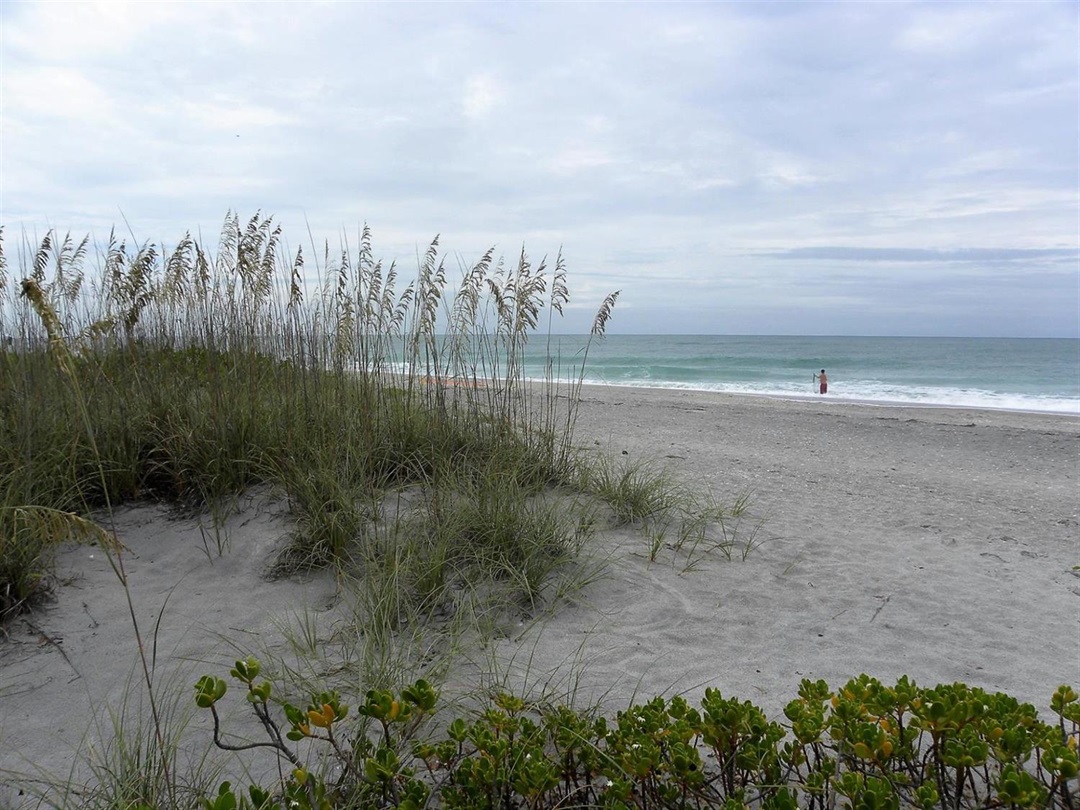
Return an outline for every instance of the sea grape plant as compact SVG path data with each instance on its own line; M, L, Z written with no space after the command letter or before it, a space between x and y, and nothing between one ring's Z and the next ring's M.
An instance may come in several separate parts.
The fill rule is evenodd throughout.
M441 734L419 735L438 703L436 689L423 679L399 691L371 690L356 705L355 720L337 692L314 694L305 710L273 697L270 681L259 681L259 662L249 658L232 669L267 734L268 742L232 745L222 742L216 706L228 690L223 680L205 675L196 685L196 703L214 715L214 743L228 750L268 747L294 767L274 789L252 786L245 797L224 782L215 798L202 800L208 810L353 807L538 808L720 808L892 810L906 809L1080 808L1080 698L1071 686L1059 686L1049 701L1057 723L1041 721L1034 707L1009 696L958 683L922 688L905 676L890 687L864 673L834 691L823 681L802 680L796 698L785 707L786 723L773 722L756 706L707 688L698 708L681 696L657 697L606 717L597 712L531 702L509 693L497 694L471 718L455 717ZM315 741L326 753L314 768L303 764L288 742ZM288 724L283 735L275 708Z

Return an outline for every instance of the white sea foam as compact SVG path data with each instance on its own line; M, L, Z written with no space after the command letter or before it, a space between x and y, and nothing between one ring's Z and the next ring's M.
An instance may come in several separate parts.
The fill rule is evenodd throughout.
M842 385L833 383L823 399L856 402L915 406L952 407L1050 413L1080 416L1080 399L1076 399L1028 394L1006 394L976 389L938 387L894 386L876 382L855 382ZM683 390L690 390L803 399L820 396L815 386L790 384L718 383L688 383L644 379L611 381L585 378L586 384Z

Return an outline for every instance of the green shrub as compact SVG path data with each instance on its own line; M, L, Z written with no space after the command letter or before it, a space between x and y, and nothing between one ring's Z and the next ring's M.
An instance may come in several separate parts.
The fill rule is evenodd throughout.
M259 664L251 658L232 669L271 740L264 745L296 766L288 778L272 788L257 788L260 797L282 797L312 807L381 806L418 807L430 802L450 808L693 807L830 808L921 808L1074 807L1078 797L1080 703L1074 689L1062 685L1050 699L1057 726L1040 721L1034 708L1009 696L958 683L921 688L905 677L891 687L863 674L833 692L823 681L802 680L798 696L785 708L786 724L771 722L757 706L707 689L698 709L679 696L632 705L609 719L563 706L535 705L511 694L500 693L471 719L456 718L439 734L417 739L417 734L436 709L437 693L423 679L399 692L369 690L355 712L364 720L352 733L345 729L350 711L336 692L313 695L305 711L284 702L277 713L288 725L284 736L272 709L272 683L259 681ZM215 745L235 749L221 741L217 706L228 690L223 680L205 675L196 686L196 703L213 714ZM315 739L325 746L319 773L302 765L284 740ZM341 773L331 784L325 773Z

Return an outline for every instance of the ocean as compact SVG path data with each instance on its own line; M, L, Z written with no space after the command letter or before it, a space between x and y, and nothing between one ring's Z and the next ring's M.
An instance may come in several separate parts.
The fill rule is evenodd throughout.
M819 397L813 375L825 368L829 382L828 399L885 404L984 408L1080 415L1080 339L734 336L694 335L608 335L590 342L583 381L590 384L710 391L798 398ZM544 376L545 355L552 356L559 379L576 379L587 338L579 336L535 336L526 354L526 376L540 379Z

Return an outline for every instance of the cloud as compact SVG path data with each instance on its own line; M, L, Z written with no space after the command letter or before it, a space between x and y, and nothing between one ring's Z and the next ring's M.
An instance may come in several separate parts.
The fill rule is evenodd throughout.
M128 57L149 29L175 21L182 15L181 4L132 2L128 0L81 0L77 2L31 2L24 0L10 5L5 11L4 45L39 61L62 60L76 65L95 64L118 57Z
M980 44L1002 33L1002 27L1009 24L1009 16L990 4L957 3L944 8L933 9L928 7L916 8L909 22L897 33L896 44L900 49L921 54L941 54L952 55L977 48Z
M202 100L183 100L174 108L161 106L151 107L148 111L182 120L186 126L194 126L207 130L237 134L255 129L275 128L297 123L294 117L283 111L264 105L246 103L244 99L219 93L213 98Z
M55 120L78 120L92 122L113 114L113 101L101 85L74 68L53 66L25 70L11 77L5 77L4 96L5 117L17 122L25 118Z
M462 105L465 116L471 119L484 119L498 106L503 94L500 86L496 79L489 75L478 75L470 77L467 81Z

